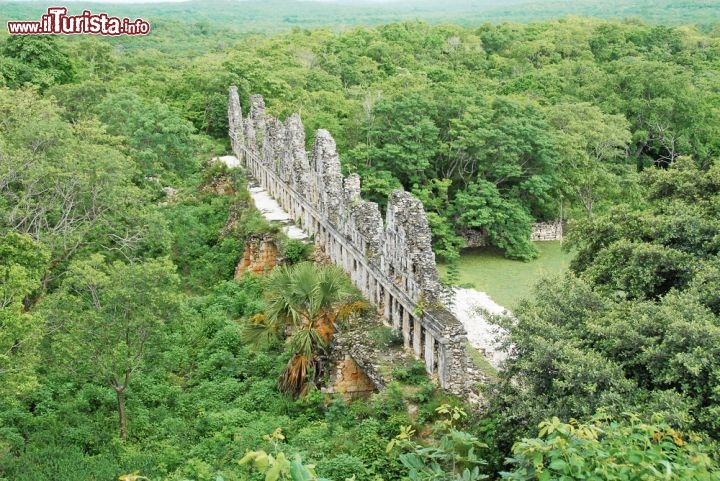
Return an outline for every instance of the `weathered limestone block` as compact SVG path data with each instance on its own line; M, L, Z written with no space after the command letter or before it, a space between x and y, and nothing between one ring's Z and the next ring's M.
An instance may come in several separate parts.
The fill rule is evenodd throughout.
M558 220L551 222L540 222L532 224L532 229L530 237L530 241L549 241L562 240L564 223ZM488 235L482 228L477 229L466 229L460 232L465 242L466 247L482 247L490 245Z
M288 143L285 155L288 157L288 163L290 170L290 185L298 192L305 193L309 183L310 167L305 148L305 134L303 125L300 116L296 113L287 118L285 122L286 138Z
M383 270L398 286L407 290L410 297L414 302L437 303L441 292L436 264L431 242L431 233L428 220L421 202L410 194L403 191L395 191L390 196L387 210L382 265Z
M484 247L489 245L488 234L482 229L464 229L459 233L465 242L465 247L469 248L480 247Z
M357 244L357 239L354 238L355 229L351 219L352 209L355 204L361 201L360 194L360 177L356 174L351 174L343 179L343 195L338 215L338 222L336 226L344 237ZM357 247L361 247L359 244Z
M244 123L246 144L246 147L256 155L260 155L265 131L265 105L264 100L261 95L253 95L250 99L250 107L248 117Z
M335 141L327 130L318 129L312 151L311 166L314 170L316 187L319 197L318 210L324 213L331 224L338 225L338 217L343 201L343 179Z
M347 176L344 180L344 192L345 194L344 199L345 203L349 205L360 200L361 184L360 175L354 173Z
M545 241L562 240L563 236L563 225L562 221L556 221L554 222L542 222L533 224L532 228L531 239L533 241Z
M375 385L363 370L350 355L346 355L342 361L338 363L335 374L335 378L332 386L335 393L342 394L349 398L367 397L377 390Z
M262 159L264 164L272 171L279 174L282 180L287 182L287 178L283 178L283 173L281 167L281 160L283 157L285 134L285 128L283 124L273 117L266 117L265 122L265 134L263 137Z
M228 108L229 132L233 151L239 159L243 158L240 154L240 146L244 146L245 142L244 135L242 114L237 87L233 86L230 89Z
M352 207L351 214L351 224L362 237L364 244L364 252L367 259L374 263L379 265L380 256L382 252L383 226L383 221L377 203L361 200Z
M471 364L467 351L467 337L466 332L459 320L446 309L429 308L423 312L423 323L433 327L440 326L441 332L432 336L439 341L437 348L438 357L436 361L437 365L438 378L442 387L452 392L465 392L468 388L468 378L467 367Z

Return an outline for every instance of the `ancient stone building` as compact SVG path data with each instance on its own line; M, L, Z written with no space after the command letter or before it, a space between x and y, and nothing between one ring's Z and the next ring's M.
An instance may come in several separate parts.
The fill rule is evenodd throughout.
M236 87L231 87L229 103L230 135L234 152L250 173L268 192L323 248L332 261L348 273L354 283L378 309L387 324L402 332L405 345L424 361L428 372L436 375L442 387L458 394L466 392L468 360L466 349L466 333L460 321L439 304L441 290L434 254L431 248L431 233L422 203L407 192L397 191L390 195L384 223L377 204L360 198L360 179L356 174L343 177L334 139L326 130L318 129L310 155L305 150L304 127L297 113L282 122L266 114L262 96L251 96L248 115L243 119Z

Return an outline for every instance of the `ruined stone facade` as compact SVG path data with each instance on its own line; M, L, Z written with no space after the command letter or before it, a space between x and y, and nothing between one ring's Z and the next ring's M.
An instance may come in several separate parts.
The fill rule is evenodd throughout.
M531 238L532 241L542 241L563 240L563 222L559 221L551 222L534 223Z
M231 87L229 103L230 135L234 152L250 173L268 192L323 248L332 261L343 268L362 292L378 309L387 324L402 332L405 346L413 349L416 356L424 360L428 373L435 373L442 387L457 394L466 393L468 360L466 348L466 332L459 320L439 305L441 289L434 254L431 248L431 233L422 203L407 192L395 191L389 199L384 223L377 204L360 198L360 179L356 174L343 177L334 139L326 130L318 129L310 156L305 150L304 127L297 113L282 122L266 114L262 96L251 96L248 115L243 119L236 87Z
M273 236L250 236L245 243L245 249L242 257L236 268L235 275L235 279L240 279L246 271L255 274L263 274L271 271L278 263L280 256L279 251Z
M553 222L538 222L533 224L530 239L532 241L554 241L563 240L564 223L558 220ZM490 245L487 233L481 229L466 229L460 233L465 243L465 247L471 248L478 247L485 247Z
M335 372L331 379L334 393L342 394L348 398L366 397L376 391L375 383L369 378L365 372L355 361L350 355L346 355L343 360L337 363Z

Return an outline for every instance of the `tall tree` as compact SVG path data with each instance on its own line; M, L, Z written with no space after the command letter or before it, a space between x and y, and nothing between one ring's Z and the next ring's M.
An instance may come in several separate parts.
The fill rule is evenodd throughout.
M53 102L40 98L31 91L10 91L0 88L0 114L4 118L0 130L4 146L0 154L0 229L14 231L29 235L48 249L51 261L43 279L45 287L78 252L103 251L112 256L127 259L162 253L167 246L163 231L164 223L146 207L147 195L132 182L137 171L130 160L116 149L117 139L109 136L102 125L94 119L76 122L72 125L62 120L60 110Z
M647 414L656 413L680 428L693 428L720 440L720 321L718 317L720 233L720 166L702 172L691 159L679 158L669 169L647 171L642 175L646 187L643 207L625 205L579 222L568 241L578 254L567 277L538 284L534 298L521 304L507 323L512 354L496 399L505 427L524 422L530 425L552 415L583 420L600 408L615 413L631 410Z
M128 433L125 394L133 376L143 365L145 358L156 350L162 337L165 324L181 315L182 297L177 292L179 281L171 262L163 259L151 260L140 264L106 263L102 255L94 254L89 259L72 263L58 291L48 297L43 306L50 328L57 333L52 336L55 358L65 363L66 367L82 379L90 379L110 386L116 394L120 437L125 438Z
M606 115L597 107L586 103L556 104L548 109L548 122L559 132L558 149L561 155L560 169L565 195L574 204L579 204L589 216L597 203L622 198L621 194L631 186L632 172L623 161L626 156L631 137L627 120L622 115Z

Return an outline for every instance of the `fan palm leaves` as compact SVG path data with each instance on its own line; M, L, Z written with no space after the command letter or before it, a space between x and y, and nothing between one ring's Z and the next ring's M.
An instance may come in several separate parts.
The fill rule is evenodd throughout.
M263 345L282 337L287 339L286 344L292 355L279 380L280 389L297 396L303 394L312 383L311 374L316 374L320 365L320 356L326 354L337 322L353 312L363 309L365 304L345 273L337 266L318 266L308 261L294 265L277 267L267 278L265 291L268 301L268 308L264 316L254 317L245 332L245 341L255 345Z

